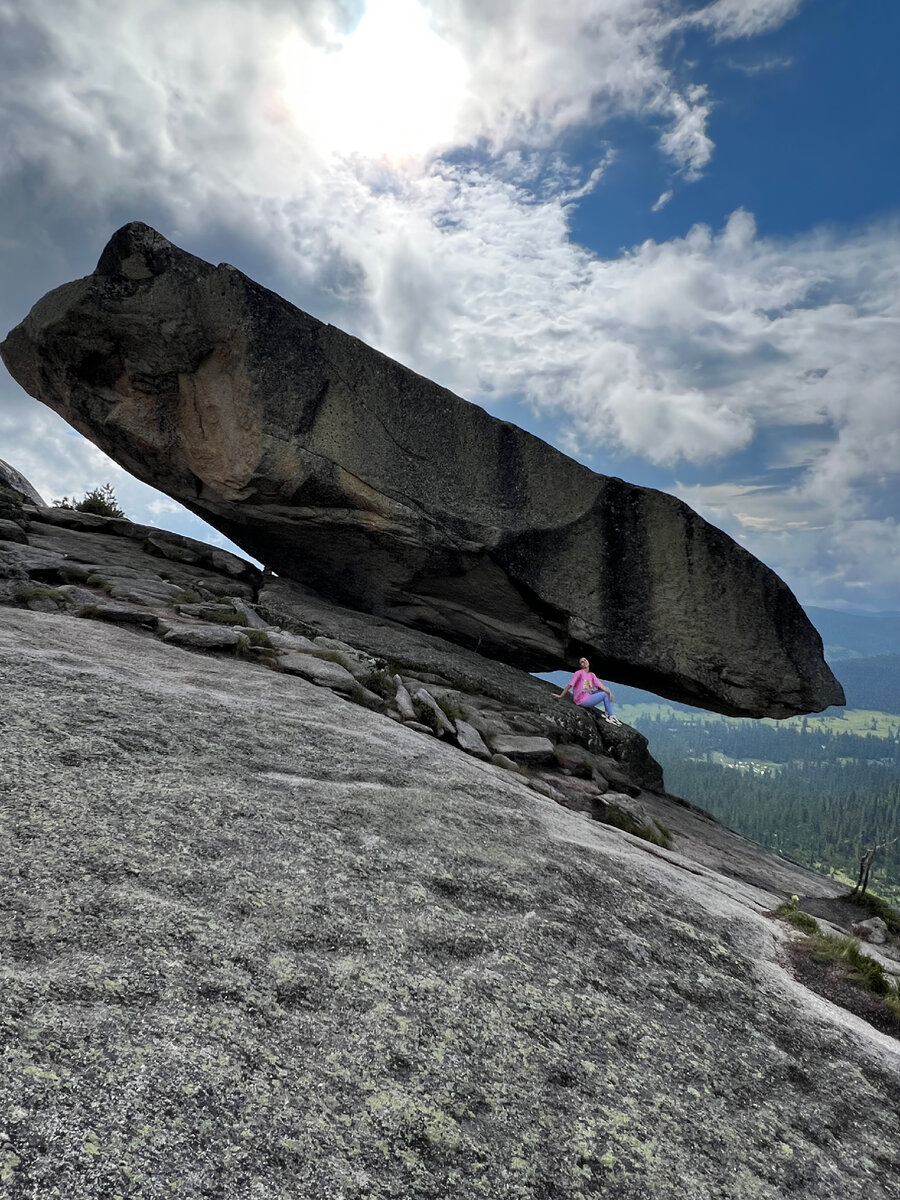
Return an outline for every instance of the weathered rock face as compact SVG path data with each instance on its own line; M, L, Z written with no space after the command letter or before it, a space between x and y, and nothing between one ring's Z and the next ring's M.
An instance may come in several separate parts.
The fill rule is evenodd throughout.
M105 1200L112 1196L367 1197L371 1200L588 1200L592 1197L800 1200L893 1200L900 1165L895 1128L900 1081L898 1042L808 991L785 971L803 946L772 910L789 894L830 921L845 889L736 835L684 801L665 795L641 735L553 697L550 685L421 631L340 606L207 545L121 520L18 503L0 534L0 689L5 700L0 778L0 974L4 1059L0 1082L2 1196ZM894 940L875 949L893 986L900 952Z
M0 487L10 489L35 504L43 506L45 502L30 482L16 469L0 458Z
M275 571L361 609L439 634L530 670L558 668L587 653L595 671L727 714L783 716L843 703L843 693L822 659L821 641L785 584L729 538L671 496L595 474L533 437L440 388L343 333L301 312L227 265L215 267L183 252L143 224L120 229L104 251L94 275L50 292L2 345L3 359L18 381L133 473L179 500Z
M561 808L527 787L524 780L297 679L230 657L202 655L126 628L60 614L0 608L0 685L4 699L4 754L0 756L3 1034L3 1197L60 1200L329 1197L350 1200L749 1200L896 1200L900 1165L897 1136L900 1066L897 1043L805 990L777 963L797 933L764 915L791 892L829 898L840 886L776 858L685 808L669 804L660 816L676 836L670 852ZM642 794L636 803L655 812L665 800Z
M277 671L326 688L355 703L482 758L492 757L482 737L540 741L560 756L558 766L571 770L567 755L597 768L587 794L576 795L578 809L606 821L610 788L663 790L662 770L649 753L645 736L626 726L613 726L567 700L558 703L554 686L433 635L334 604L291 580L265 578L251 563L201 542L124 520L59 508L38 508L9 499L0 510L0 588L0 604L123 625L173 646L250 658ZM534 786L551 785L552 798L569 805L568 778L539 759L539 773L509 759L510 764Z

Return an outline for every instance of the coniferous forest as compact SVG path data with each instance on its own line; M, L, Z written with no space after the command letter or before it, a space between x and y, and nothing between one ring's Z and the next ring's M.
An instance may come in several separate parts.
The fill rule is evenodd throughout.
M877 853L869 887L900 905L900 613L856 614L809 607L806 611L823 637L826 657L845 689L847 707L786 721L732 719L701 710L613 681L619 717L648 736L651 754L663 765L667 789L711 813L729 827L802 864L856 880L862 853L873 844L892 842ZM543 676L561 688L569 676L563 672Z
M782 723L735 720L658 703L623 709L623 716L649 738L653 754L664 767L667 789L706 809L729 827L803 864L855 878L862 853L869 845L899 839L877 853L870 886L889 899L900 900L900 718L891 714L868 712Z

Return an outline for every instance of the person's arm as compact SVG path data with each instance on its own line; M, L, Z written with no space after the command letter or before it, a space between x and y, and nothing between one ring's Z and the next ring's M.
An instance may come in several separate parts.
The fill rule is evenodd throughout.
M563 698L573 687L577 678L578 673L576 672L560 693L556 694L554 698Z
M601 691L607 694L611 701L614 699L611 689L605 685L602 681L595 676L593 676L594 685Z

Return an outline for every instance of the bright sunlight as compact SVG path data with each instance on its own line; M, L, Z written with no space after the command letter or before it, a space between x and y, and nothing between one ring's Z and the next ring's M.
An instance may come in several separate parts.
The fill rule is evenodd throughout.
M427 155L452 143L466 89L467 71L462 55L431 29L417 0L370 0L360 23L335 50L312 47L298 35L293 35L281 55L285 73L284 100L304 134L324 152L345 156L360 155L397 164Z

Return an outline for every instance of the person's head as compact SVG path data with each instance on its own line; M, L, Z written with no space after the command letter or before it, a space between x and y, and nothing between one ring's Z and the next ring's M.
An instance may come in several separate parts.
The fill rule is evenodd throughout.
M589 662L586 657L579 658L579 665L580 669L587 671L591 668Z

